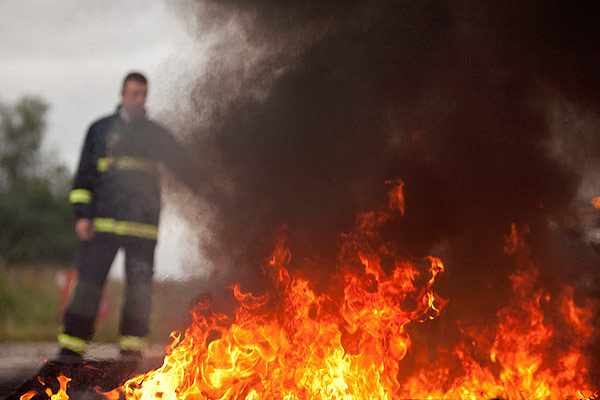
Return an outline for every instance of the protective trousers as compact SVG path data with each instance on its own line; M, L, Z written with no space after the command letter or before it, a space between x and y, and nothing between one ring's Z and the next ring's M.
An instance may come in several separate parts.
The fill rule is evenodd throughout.
M63 323L63 330L58 339L60 347L82 355L86 351L87 343L93 335L95 323L103 287L113 260L119 248L123 247L125 251L125 266L126 276L125 299L120 320L121 350L128 351L141 351L145 344L149 329L148 325L151 308L153 266L155 241L143 239L118 237L117 235L100 235L90 242L81 242L77 260L78 278L75 288L64 314Z

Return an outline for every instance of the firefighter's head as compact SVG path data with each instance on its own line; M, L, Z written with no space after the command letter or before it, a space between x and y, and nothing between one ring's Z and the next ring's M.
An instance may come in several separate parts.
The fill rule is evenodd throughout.
M131 116L135 116L141 114L144 110L148 87L147 80L144 75L138 72L131 72L124 78L121 94L121 107Z

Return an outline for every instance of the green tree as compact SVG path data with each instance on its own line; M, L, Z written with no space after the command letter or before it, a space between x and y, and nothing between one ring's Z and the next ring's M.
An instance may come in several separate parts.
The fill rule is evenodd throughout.
M46 124L45 115L49 106L41 99L34 97L24 97L13 106L0 105L0 128L2 149L0 155L0 167L7 180L8 187L17 183L19 179L26 178L39 158L40 148Z
M40 152L46 125L46 113L49 106L42 100L35 97L24 97L12 106L0 104L0 200L0 256L8 266L17 262L28 263L38 263L69 262L73 257L76 241L73 231L73 218L68 201L66 183L69 179L67 169L54 161L50 162Z

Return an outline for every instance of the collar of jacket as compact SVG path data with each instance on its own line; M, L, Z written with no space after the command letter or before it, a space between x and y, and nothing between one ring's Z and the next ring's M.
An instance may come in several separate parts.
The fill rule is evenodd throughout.
M128 123L140 119L146 119L146 112L145 108L139 115L133 117L129 116L126 112L122 107L122 104L119 104L116 109L115 113L123 122Z

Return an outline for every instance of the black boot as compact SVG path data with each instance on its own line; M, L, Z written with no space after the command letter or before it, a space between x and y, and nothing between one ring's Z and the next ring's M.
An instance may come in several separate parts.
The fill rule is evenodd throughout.
M131 350L125 350L121 349L120 351L120 355L121 359L128 360L141 360L143 357L141 351Z

